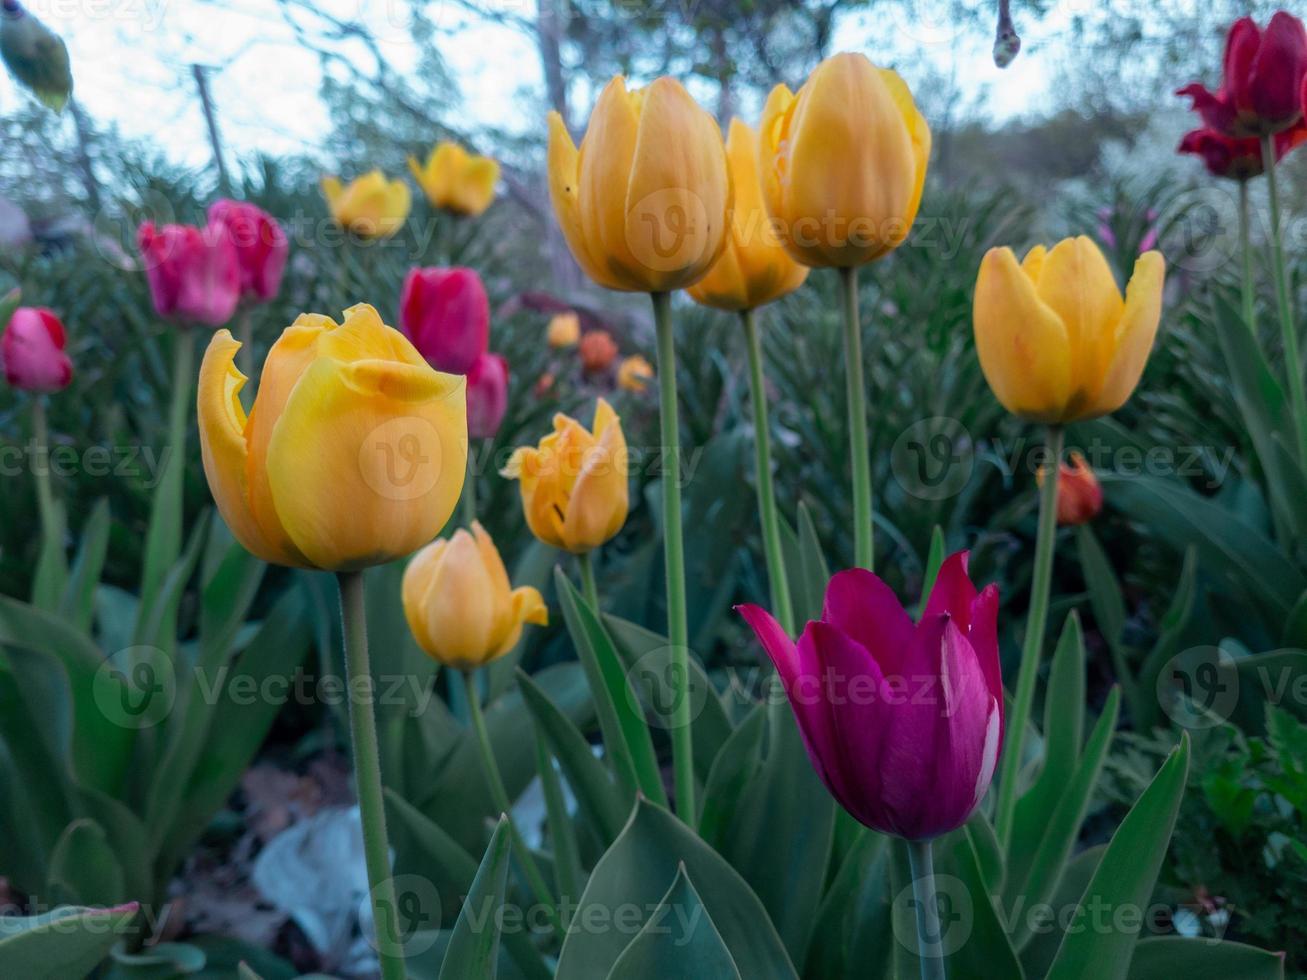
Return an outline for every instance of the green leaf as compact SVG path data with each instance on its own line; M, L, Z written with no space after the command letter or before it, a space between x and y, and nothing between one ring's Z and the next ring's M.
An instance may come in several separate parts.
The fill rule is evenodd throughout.
M91 514L82 530L81 544L59 606L64 618L75 628L83 632L90 632L95 593L107 554L110 526L110 512L107 498L99 498L93 508Z
M556 891L565 914L571 912L567 902L579 899L585 877L581 862L574 821L568 813L561 780L544 738L536 737L537 769L544 799L549 839L551 845Z
M1056 890L1049 904L1053 918L1040 921L1030 941L1020 952L1021 960L1027 976L1033 978L1045 976L1061 944L1064 935L1063 924L1055 918L1059 911L1073 909L1078 905L1106 849L1104 844L1088 848L1071 859L1064 868Z
M166 942L149 946L137 952L127 952L122 943L118 944L111 953L113 968L110 973L110 980L173 980L180 977L194 976L204 969L207 962L205 953L197 946L187 943Z
M663 804L667 799L648 727L620 659L605 629L559 567L555 572L555 584L566 622L588 680L607 751L612 759L620 779L631 789L637 788L650 799Z
M154 592L141 594L137 614L135 642L141 645L153 646L174 654L178 645L178 613L186 588L198 565L206 535L210 512L206 511L192 529L184 550Z
M627 926L643 928L650 910L659 906L683 864L741 975L750 979L796 978L795 970L761 903L738 873L682 823L661 807L641 798L623 832L596 865L573 920L583 922L608 921L611 927L571 931L564 943L558 964L557 980L586 980L608 976L631 938ZM623 909L622 928L617 928L613 914Z
M1159 637L1139 669L1137 687L1140 697L1132 709L1141 713L1132 718L1136 730L1147 732L1159 724L1159 703L1156 695L1159 674L1166 664L1180 651L1193 609L1197 568L1197 550L1191 545L1186 551L1180 575L1170 604L1159 625Z
M766 730L767 714L765 705L757 705L752 709L723 746L714 762L701 797L699 820L699 833L703 839L720 851L723 846L746 787L761 764L763 736Z
M65 980L85 976L104 960L114 945L129 929L137 914L138 904L102 909L63 907L33 918L0 917L0 976L38 980Z
M114 906L125 898L124 872L101 826L89 818L72 821L64 830L51 856L48 877L48 894L54 903L104 907Z
M1286 621L1282 641L1284 646L1307 649L1307 589L1302 594L1295 603Z
M644 926L618 958L609 975L610 980L662 980L666 978L700 976L723 980L740 980L740 973L720 934L681 864L670 888Z
M965 941L947 955L948 974L955 977L999 977L1020 980L1024 975L1019 959L997 914L993 900L994 889L987 885L970 832L956 834L954 846L948 851L942 864L944 873L951 873L961 882L966 893L972 896L970 920ZM947 928L962 928L960 923L940 921L945 928L940 941L950 945Z
M778 517L783 553L790 580L792 601L796 624L820 617L826 585L830 577L809 508L801 503L798 509L798 532L790 527L783 517Z
M1131 718L1136 720L1140 715L1141 693L1136 687L1127 656L1128 652L1123 639L1127 614L1120 584L1110 562L1089 525L1085 524L1077 528L1077 542L1082 571L1089 589L1095 621L1108 646L1117 682L1121 685Z
M65 539L67 535L67 524L66 511L62 501L54 500L49 525L41 528L41 544L33 577L32 604L38 608L52 612L56 612L67 584L68 572L65 550Z
M964 829L974 851L979 868L989 892L999 892L1002 888L1006 872L1002 848L992 825L982 809L977 808L967 822Z
M1285 966L1283 954L1235 942L1173 936L1141 939L1135 949L1128 975L1129 980L1169 980L1176 977L1193 980L1284 980Z
M1049 972L1048 980L1093 977L1097 980L1123 980L1128 974L1132 955L1138 936L1138 929L1088 927L1083 921L1088 903L1113 909L1130 908L1143 911L1148 905L1156 879L1166 854L1188 775L1190 752L1188 732L1119 826L1089 884Z
M804 977L844 978L887 975L889 959L895 944L890 926L888 886L888 839L858 824L858 833L833 878L821 902L803 969Z
M441 980L494 980L497 970L501 923L498 911L506 899L508 869L511 839L507 817L501 816L465 900L447 949L440 973Z
M924 611L927 600L934 586L939 571L946 556L946 544L944 534L940 525L936 524L933 528L931 535L928 553L923 569L923 577L920 602L918 609L918 617Z

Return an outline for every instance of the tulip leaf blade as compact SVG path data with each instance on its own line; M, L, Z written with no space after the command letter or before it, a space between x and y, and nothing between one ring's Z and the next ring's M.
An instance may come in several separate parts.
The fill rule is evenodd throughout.
M61 597L65 591L69 572L65 552L65 538L67 534L67 523L66 510L62 501L56 499L52 504L49 524L42 527L41 540L37 563L34 571L31 599L33 605L41 609L53 612L57 610Z
M567 810L561 779L544 737L537 732L535 743L538 775L541 784L552 852L555 889L561 902L565 925L569 902L579 899L584 876L574 822Z
M762 741L767 719L765 706L759 705L754 707L723 745L714 761L700 799L699 832L703 839L720 851L723 847L732 819L746 787L761 764Z
M505 901L511 841L507 816L501 815L469 890L455 925L439 974L440 980L492 980L496 977L502 920L495 913ZM489 921L484 920L489 912Z
M88 975L108 956L113 946L125 936L138 912L137 903L98 910L65 906L32 918L0 917L0 975L8 977L78 977Z
M608 976L610 980L662 980L669 977L703 976L721 980L741 980L740 972L682 864L671 886L654 912L631 942L619 956Z
M1138 936L1137 931L1121 928L1091 928L1084 926L1085 902L1107 903L1110 908L1146 909L1167 850L1189 774L1190 743L1187 731L1115 832L1087 888L1048 973L1047 980L1061 980L1089 976L1111 980L1124 980L1127 976Z
M589 683L606 749L614 760L620 779L632 790L637 789L651 800L664 804L667 799L646 719L612 641L602 624L559 567L555 573L555 584L566 622Z
M108 907L121 901L124 895L124 871L102 827L90 818L81 818L70 823L65 828L51 855L46 892L59 904Z
M1240 980L1283 980L1285 973L1284 955L1253 946L1231 941L1215 941L1207 938L1174 936L1159 936L1140 940L1136 945L1127 980L1158 980L1162 978L1183 977L1187 980L1225 980L1236 977Z
M1021 980L1025 975L1016 951L996 911L992 898L996 890L988 884L982 866L982 859L975 846L970 828L966 827L951 838L954 842L941 863L946 872L951 872L971 897L969 922L964 919L940 922L944 929L940 942L947 948L953 946L948 929L966 928L966 939L947 955L948 975L958 977L1000 977ZM899 896L900 901L906 898L905 893ZM945 850L938 842L937 850Z
M83 632L90 632L96 587L99 583L108 551L110 524L109 499L101 497L97 500L82 530L82 539L60 603L61 615L72 625Z
M944 534L941 526L937 524L932 529L928 552L923 568L922 585L917 613L919 617L924 610L930 594L933 588L940 569L946 556L946 544Z
M1138 672L1137 687L1141 695L1137 707L1143 712L1142 716L1132 719L1135 729L1142 731L1149 731L1157 724L1160 706L1156 695L1159 677L1165 666L1179 651L1194 608L1197 572L1197 549L1191 544L1185 551L1185 555L1172 600L1159 625L1159 634L1152 649L1145 658Z
M1124 636L1127 613L1121 585L1103 548L1090 526L1086 524L1077 528L1077 546L1083 575L1088 586L1095 621L1108 646L1117 680L1122 685L1124 697L1132 719L1139 719L1143 709L1139 707L1140 693L1135 686L1134 675L1129 666Z

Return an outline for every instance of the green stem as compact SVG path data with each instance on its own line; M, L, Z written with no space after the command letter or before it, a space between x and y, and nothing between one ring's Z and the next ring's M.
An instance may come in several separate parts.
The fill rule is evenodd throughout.
M1262 136L1262 154L1267 183L1270 218L1270 238L1272 265L1283 338L1284 353L1294 421L1297 431L1299 460L1307 466L1307 392L1305 388L1303 363L1300 354L1283 251L1280 222L1274 142L1274 136Z
M512 814L511 804L492 747L472 672L461 671L469 711L494 805L507 818L511 837L529 885L537 901L547 908L552 925L560 940L565 939L558 915L558 906L538 865L520 833Z
M943 980L946 976L945 961L940 952L942 943L941 926L933 865L932 841L907 841L913 883L914 901L916 914L920 968L922 980Z
M670 296L666 293L652 293L652 300L657 334L661 440L664 455L662 485L664 528L664 543L669 643L671 652L672 676L684 685L688 676L688 638L682 526L678 400L674 335L670 311ZM692 827L696 818L690 701L688 689L675 692L675 707L671 732L677 814Z
M240 344L239 354L240 362L239 366L242 373L248 378L253 378L256 366L253 331L253 312L252 307L246 304L242 304L237 314L237 334L236 338Z
M862 348L858 303L857 267L840 268L842 284L846 381L852 475L855 541L855 565L874 571L873 507L866 414Z
M181 453L184 460L187 427L195 380L193 367L195 342L192 329L185 327L176 329L174 341L173 375L172 380L173 396L170 405L169 430L169 447L173 453Z
M473 523L477 518L477 462L473 447L469 444L469 450L467 454L466 475L461 498L461 512L464 525L470 529Z
M1255 303L1252 252L1250 240L1250 201L1249 184L1247 180L1239 180L1239 213L1240 227L1239 232L1243 266L1242 295L1242 311L1246 325L1256 338L1257 333L1255 323Z
M32 412L33 442L33 456L31 464L36 485L38 508L44 536L62 532L56 530L55 504L50 475L50 453L45 394L37 394L33 397Z
M1036 546L1031 588L1031 597L1012 713L1005 726L1007 733L1001 764L996 829L1005 854L1010 845L1022 756L1023 741L1032 707L1035 684L1039 671L1048 611L1053 561L1057 529L1056 520L1059 466L1063 448L1063 432L1060 426L1049 426L1047 433L1046 476L1041 489Z
M578 557L584 597L594 612L598 617L600 610L599 597L593 565L592 552L582 552Z
M378 739L372 698L361 696L348 698L355 772L366 863L376 931L377 948L383 980L404 980L406 974L402 944L399 939L395 916L398 910L387 836ZM351 690L364 678L371 678L367 637L364 581L362 571L338 573L347 678Z
M767 564L773 611L787 635L794 636L794 623L789 585L783 558L772 474L770 437L760 335L755 310L745 310L741 315L745 331L749 365L751 396L755 434L755 461L757 492L765 556Z

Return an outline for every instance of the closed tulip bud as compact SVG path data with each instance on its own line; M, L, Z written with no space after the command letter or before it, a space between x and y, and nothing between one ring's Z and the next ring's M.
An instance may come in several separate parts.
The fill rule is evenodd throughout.
M862 54L843 53L822 61L795 95L784 84L775 87L766 102L760 127L760 167L764 200L786 250L802 264L815 267L854 267L879 259L903 242L915 220L924 185L931 142L928 126L916 107L907 86L893 70L877 68Z
M806 280L809 269L793 260L782 246L763 204L758 163L758 139L753 129L739 119L732 119L726 143L727 155L734 191L734 208L726 247L706 276L687 290L693 299L704 305L730 311L752 309L773 301L797 289Z
M139 226L137 238L154 306L159 315L183 322L215 327L228 322L236 310L241 294L241 276L236 247L221 226L211 225L201 228L185 225L166 225L160 228L148 221Z
M346 311L342 324L322 315L303 314L275 341L263 365L257 395L248 416L238 395L246 380L234 365L239 345L227 330L219 330L208 347L200 371L197 406L204 469L217 507L237 540L254 555L274 564L336 571L353 570L403 557L433 539L448 519L461 493L466 468L467 436L464 378L435 372L400 332L385 325L372 307L360 304Z
M68 52L64 41L16 0L1 0L0 5L0 56L15 79L28 89L45 105L57 113L62 111L72 93L73 83Z
M465 375L487 350L489 327L489 301L480 276L472 269L459 267L449 268L412 268L405 278L400 303L400 328L424 357L439 370Z
M646 391L650 382L654 379L655 375L653 367L647 359L640 355L633 355L622 360L618 370L618 383L620 387L626 390L638 393Z
M535 536L547 544L577 554L595 549L613 537L625 523L628 510L628 453L619 418L603 398L597 400L593 430L588 431L574 419L560 413L554 417L554 432L542 439L537 447L518 447L501 474L506 477L519 480L525 520Z
M499 354L486 353L479 357L467 374L467 411L469 436L473 438L491 438L497 433L507 410L509 373L508 361Z
M473 670L510 651L519 640L525 623L547 625L549 614L537 588L526 586L512 589L505 566L493 541L478 522L473 523L471 533L461 528L449 539L436 539L417 553L407 566L402 583L402 605L413 636L421 648L440 664L462 670Z
M598 284L618 291L665 292L692 285L706 273L723 249L733 196L721 135L716 123L673 78L661 77L643 89L627 91L624 78L616 76L605 87L596 104L579 151L557 112L549 115L548 171L553 208L572 254L585 273Z
M547 330L547 341L550 347L557 349L565 348L577 344L580 336L580 329L579 318L576 313L568 311L556 314L551 318Z
M618 347L610 334L604 329L588 331L581 339L578 353L585 373L599 373L607 370L618 355Z
M553 373L546 371L538 377L533 387L533 392L537 398L542 398L548 395L553 389L555 382L555 377Z
M1103 491L1099 481L1081 453L1071 452L1069 462L1060 463L1058 469L1057 521L1062 526L1078 526L1089 522L1101 511L1103 504ZM1042 466L1037 473L1037 483L1042 486L1047 473Z
M7 383L17 389L40 393L50 393L64 389L72 379L72 363L65 352L66 334L62 323L51 310L44 308L18 307L11 315L0 339L0 360Z
M1144 369L1160 320L1166 263L1158 252L1150 251L1138 257L1124 300L1104 256L1088 237L1063 240L1050 251L1036 245L1019 264L1010 248L993 248L984 257L977 281L973 308L976 345L982 369L994 394L1010 413L1029 420L1057 424L1098 417L1115 411L1130 397Z
M432 206L460 215L474 217L483 213L493 201L500 170L498 162L491 158L469 154L461 145L450 141L442 141L432 149L424 166L414 157L407 158L410 170Z
M1177 95L1189 97L1206 125L1229 137L1242 138L1270 135L1288 128L1301 118L1303 111L1299 91L1307 74L1307 30L1299 19L1281 10L1272 16L1264 32L1251 17L1240 18L1231 27L1227 36L1221 85L1215 94L1199 83L1192 83L1177 91Z
M987 792L1002 743L1004 711L997 636L998 592L992 584L978 594L967 575L967 553L957 553L943 563L919 623L914 623L889 587L869 570L853 569L837 573L828 583L821 619L808 622L796 645L771 615L756 605L738 607L772 660L782 680L813 767L835 799L857 820L874 830L912 840L928 840L963 826Z
M242 298L248 301L266 302L276 298L280 288L289 248L287 237L278 222L269 214L253 204L226 199L221 199L209 207L208 214L210 225L223 229L234 245L237 257Z
M1264 174L1264 159L1260 142L1257 138L1232 138L1212 129L1205 128L1186 132L1176 152L1199 156L1212 176L1237 180L1247 180ZM1307 118L1302 118L1291 127L1276 134L1274 138L1275 158L1277 162L1297 146L1307 140Z
M411 194L408 186L402 179L388 180L382 172L374 169L345 185L336 177L330 176L322 178L321 188L334 221L340 226L357 236L367 239L391 237L401 229L407 218L411 205Z

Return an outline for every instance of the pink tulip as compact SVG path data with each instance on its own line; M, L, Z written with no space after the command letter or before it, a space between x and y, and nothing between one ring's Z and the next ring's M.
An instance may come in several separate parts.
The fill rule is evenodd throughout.
M509 370L507 360L499 354L487 353L479 357L467 374L466 382L468 431L471 438L490 438L496 434L506 413L507 405Z
M273 217L253 204L221 198L209 207L208 216L210 225L224 229L235 247L239 266L241 291L243 299L264 302L274 299L278 294L288 253L288 242L284 231Z
M853 816L871 829L913 840L928 840L963 825L989 789L1003 736L1003 703L997 637L998 590L992 584L978 594L967 575L967 553L950 555L941 568L921 620L915 624L891 590L879 577L861 568L838 572L828 583L821 620L809 622L796 645L769 613L757 606L738 607L779 671L814 769L835 798Z
M185 225L166 225L160 228L147 221L138 228L138 242L156 311L163 317L215 327L228 323L235 311L240 297L240 269L235 245L220 227L210 226L203 229Z
M400 304L400 327L423 356L438 370L466 375L487 349L489 328L489 302L480 277L474 270L460 267L446 268L412 268L405 279Z
M19 307L13 313L0 341L0 358L7 382L15 388L35 392L54 392L62 389L70 383L72 376L71 361L65 352L66 336L62 323L51 310L44 308Z

